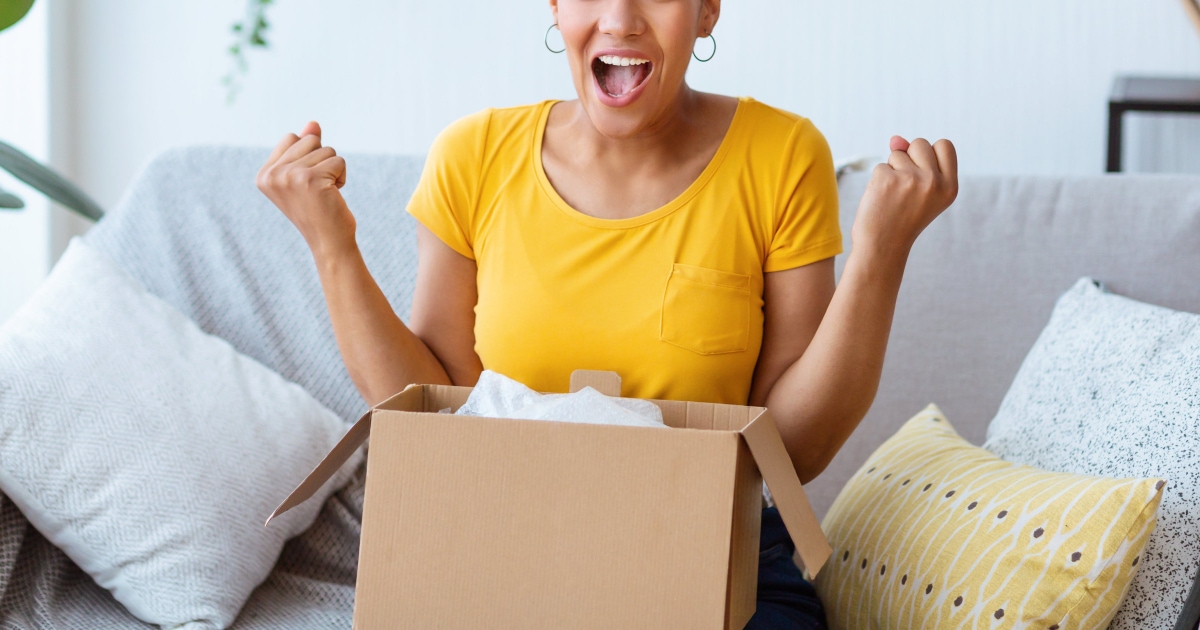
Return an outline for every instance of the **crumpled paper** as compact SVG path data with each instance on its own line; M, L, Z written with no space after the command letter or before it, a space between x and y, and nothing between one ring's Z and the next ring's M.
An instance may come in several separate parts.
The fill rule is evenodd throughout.
M485 369L465 404L454 413L459 415L596 424L666 428L659 407L649 401L609 397L588 386L573 394L540 394L520 383L496 372Z

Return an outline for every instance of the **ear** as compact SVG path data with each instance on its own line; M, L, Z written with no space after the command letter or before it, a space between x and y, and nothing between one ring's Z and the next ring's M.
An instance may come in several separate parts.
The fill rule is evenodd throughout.
M701 0L701 11L699 23L700 31L696 37L703 37L712 33L719 18L721 5L721 0Z
M549 0L549 4L551 9L553 18L553 21L556 25L558 22L558 0Z

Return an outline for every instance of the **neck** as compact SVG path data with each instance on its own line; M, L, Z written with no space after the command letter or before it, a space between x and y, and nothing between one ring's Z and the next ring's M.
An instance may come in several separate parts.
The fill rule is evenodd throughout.
M615 137L606 135L597 128L577 101L573 103L569 119L565 121L564 129L571 138L571 144L582 158L611 164L644 167L665 161L672 162L677 161L679 157L690 153L692 140L698 136L697 129L702 126L704 103L702 95L684 84L671 104L657 112L649 124L629 136Z

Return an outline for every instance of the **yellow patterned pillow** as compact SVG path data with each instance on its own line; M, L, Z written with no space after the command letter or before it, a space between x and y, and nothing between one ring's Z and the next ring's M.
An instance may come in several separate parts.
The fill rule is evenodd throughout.
M822 524L835 552L815 582L832 629L1003 628L1090 629L1107 627L1137 569L1138 559L1155 525L1163 483L1154 479L1114 479L1045 471L1005 461L959 437L935 405L911 419L874 453L845 486Z

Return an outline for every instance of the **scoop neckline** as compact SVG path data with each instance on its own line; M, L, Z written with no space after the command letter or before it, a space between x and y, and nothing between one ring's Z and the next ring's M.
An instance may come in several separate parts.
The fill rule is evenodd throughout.
M622 229L642 226L668 216L688 203L713 178L730 149L735 130L740 124L748 97L738 97L738 102L733 116L717 150L697 178L677 196L666 204L648 212L632 217L620 219L607 219L593 216L579 211L565 201L551 183L544 169L542 158L542 148L550 109L562 100L548 100L543 102L537 119L532 150L535 172L538 183L557 209L571 219L593 227L611 229Z

